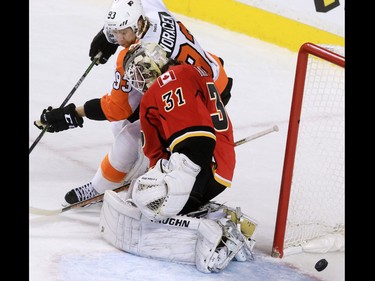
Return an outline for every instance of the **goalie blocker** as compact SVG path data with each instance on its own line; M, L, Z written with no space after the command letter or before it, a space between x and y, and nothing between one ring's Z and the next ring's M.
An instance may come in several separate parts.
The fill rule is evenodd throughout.
M205 273L219 272L226 268L231 260L244 261L253 259L252 251L255 241L252 239L257 223L247 217L238 217L234 210L222 205L211 203L202 208L202 212L199 212L200 217L193 217L186 215L173 216L160 221L151 220L144 216L130 198L122 199L117 192L108 189L104 195L100 218L100 233L105 240L115 247L132 254L144 257L166 261L193 265L195 264L198 270ZM247 232L246 236L241 232Z

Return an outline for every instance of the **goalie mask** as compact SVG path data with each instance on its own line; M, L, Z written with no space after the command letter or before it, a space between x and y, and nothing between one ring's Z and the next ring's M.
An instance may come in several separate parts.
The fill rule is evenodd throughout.
M162 68L170 62L164 49L159 45L155 43L139 43L137 44L133 44L130 48L124 59L124 69L126 78L131 86L142 93L146 92L147 90L152 84L156 79L156 78L162 74Z
M115 37L112 32L122 30L129 27L137 34L138 30L138 21L141 17L145 21L145 16L142 4L140 0L114 0L112 5L105 18L104 33L107 39L111 43L116 44L118 43Z

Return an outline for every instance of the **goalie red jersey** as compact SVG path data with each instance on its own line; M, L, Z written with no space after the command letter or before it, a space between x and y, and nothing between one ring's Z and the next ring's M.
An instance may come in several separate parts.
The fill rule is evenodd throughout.
M166 72L160 75L144 95L141 102L140 113L141 128L143 136L143 147L145 155L150 159L150 167L153 167L160 158L168 159L170 153L183 151L187 153L196 150L197 142L191 141L199 139L203 147L206 141L216 141L213 158L212 167L215 180L227 187L231 186L235 164L235 157L233 133L232 125L212 79L202 68L189 65L177 65L172 67ZM194 142L195 148L189 148Z

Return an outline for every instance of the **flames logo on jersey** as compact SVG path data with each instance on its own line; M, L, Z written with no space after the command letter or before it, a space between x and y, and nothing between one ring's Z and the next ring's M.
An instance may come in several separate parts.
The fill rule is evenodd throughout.
M171 70L159 76L157 80L160 87L162 87L168 83L172 81L176 80L176 78L175 74L173 70Z

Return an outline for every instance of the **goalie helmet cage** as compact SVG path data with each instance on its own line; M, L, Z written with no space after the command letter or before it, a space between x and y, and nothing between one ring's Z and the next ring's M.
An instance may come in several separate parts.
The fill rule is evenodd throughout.
M344 82L345 63L344 48L339 46L324 46L307 42L301 46L298 55L290 114L277 214L273 245L272 256L281 258L285 255L307 252L325 252L341 246L344 240L345 221L344 214ZM339 240L332 242L332 237Z

